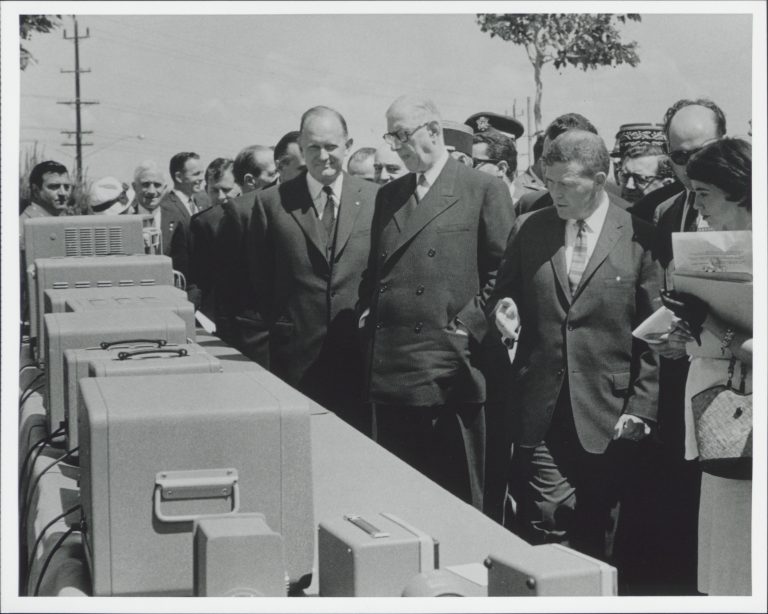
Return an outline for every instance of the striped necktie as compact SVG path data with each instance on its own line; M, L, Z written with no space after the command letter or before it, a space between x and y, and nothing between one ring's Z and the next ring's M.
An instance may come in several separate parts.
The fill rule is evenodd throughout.
M572 259L570 268L568 272L569 283L571 294L575 293L581 278L585 270L587 262L587 244L585 226L584 220L577 220L576 222L578 229L574 246Z
M335 202L333 190L331 186L327 185L321 188L326 195L326 201L324 206L322 219L321 221L326 233L327 245L329 249L333 242L334 228L334 214Z

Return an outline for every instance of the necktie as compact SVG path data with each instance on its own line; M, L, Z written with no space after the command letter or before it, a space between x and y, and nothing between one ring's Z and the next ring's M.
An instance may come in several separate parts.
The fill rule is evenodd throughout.
M420 202L424 197L429 189L429 185L424 174L419 172L417 179L417 185L415 193L417 202Z
M689 231L696 230L696 226L697 212L693 205L695 200L695 192L691 191L689 192L684 208L683 224L681 231L685 232Z
M570 269L568 273L569 282L571 293L574 293L584 272L587 262L587 246L585 226L584 220L577 220L578 231L576 237Z
M333 241L334 219L334 208L335 202L332 186L324 186L322 190L327 196L323 211L322 224L326 232L327 243L330 247Z

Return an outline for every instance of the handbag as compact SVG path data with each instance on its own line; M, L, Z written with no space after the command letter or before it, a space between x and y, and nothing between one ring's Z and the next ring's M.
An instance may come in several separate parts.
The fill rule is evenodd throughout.
M702 471L720 477L735 479L752 479L752 394L745 394L745 386L747 374L746 366L741 361L740 366L741 379L739 390L735 390L732 385L736 359L732 358L729 363L727 384L708 388L696 394L691 399L700 464Z

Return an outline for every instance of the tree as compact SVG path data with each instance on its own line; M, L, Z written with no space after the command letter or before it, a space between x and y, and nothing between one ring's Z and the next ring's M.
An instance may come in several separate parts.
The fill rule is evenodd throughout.
M640 15L634 14L621 15L607 14L477 14L477 22L483 32L524 47L534 70L536 89L534 112L536 131L541 130L541 103L543 87L541 77L542 66L551 61L556 69L561 69L569 65L576 66L585 71L600 66L615 66L625 62L634 67L641 61L636 52L637 42L622 43L618 23L625 24L626 20L641 21Z
M61 22L60 15L49 16L41 15L19 15L20 34L21 40L30 40L34 32L43 33L47 33L60 26ZM21 43L20 48L20 62L21 70L25 70L30 61L35 61L31 53Z

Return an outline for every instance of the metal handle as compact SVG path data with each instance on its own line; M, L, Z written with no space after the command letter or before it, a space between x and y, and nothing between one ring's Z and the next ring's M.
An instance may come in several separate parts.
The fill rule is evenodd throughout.
M180 357L184 357L188 355L188 351L183 348L173 349L167 348L169 349L150 349L127 351L123 351L119 352L117 358L122 361L125 360L130 359L136 356L150 354L174 354Z
M168 342L166 340L158 339L132 339L130 340L122 340L110 342L103 341L99 345L101 349L106 350L113 346L118 345L140 343L144 343L157 344L158 348L165 346Z
M390 537L389 533L381 530L374 525L358 515L348 514L344 516L345 519L364 531L373 538L383 538Z
M203 517L213 515L218 516L235 514L239 511L240 501L237 470L231 468L221 469L178 471L166 471L158 473L155 480L154 503L154 515L160 522L171 523L191 522ZM161 507L163 500L186 500L212 498L226 498L232 495L232 509L225 513L176 515L170 516L163 513Z

